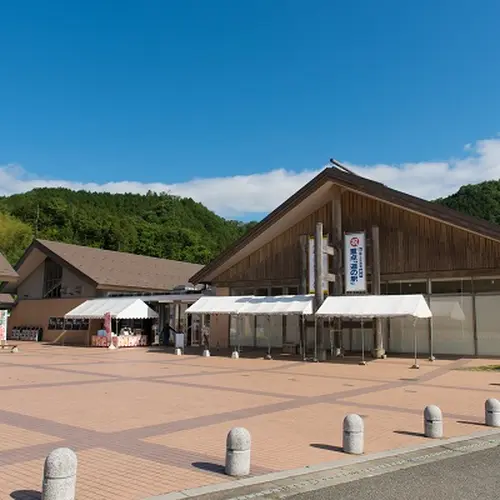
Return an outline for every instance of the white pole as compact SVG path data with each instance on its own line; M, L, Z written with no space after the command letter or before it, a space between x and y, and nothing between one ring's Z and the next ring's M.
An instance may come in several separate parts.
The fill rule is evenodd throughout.
M418 353L417 336L416 327L417 319L415 319L413 323L414 337L414 364L411 369L418 369L420 368L418 362Z

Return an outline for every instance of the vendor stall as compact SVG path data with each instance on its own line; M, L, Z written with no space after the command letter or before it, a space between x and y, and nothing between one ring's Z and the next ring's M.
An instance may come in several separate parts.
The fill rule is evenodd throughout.
M150 343L148 333L143 326L147 323L158 318L158 314L143 301L133 297L93 299L83 303L65 315L65 319L86 319L92 322L98 321L102 324L95 334L90 335L90 345L94 347L133 347L146 346Z
M414 326L418 319L427 318L432 318L432 313L423 295L352 295L348 296L328 296L316 312L316 318L332 318L355 319L361 320L362 350L362 357L361 364L365 364L364 355L364 336L363 321L378 318L411 317L414 318ZM417 337L414 333L414 354L415 358L413 367L418 369L418 352Z
M281 296L232 296L202 297L194 304L186 310L186 314L224 314L235 316L239 319L238 324L246 316L256 316L265 318L268 323L268 328L263 328L263 341L265 342L263 346L267 346L269 357L270 355L272 346L271 331L271 318L293 315L299 316L303 318L313 313L313 295L283 295ZM235 350L239 351L240 347L240 334L241 324L239 324L234 337L231 343ZM300 337L300 351L304 353L303 338L303 334Z

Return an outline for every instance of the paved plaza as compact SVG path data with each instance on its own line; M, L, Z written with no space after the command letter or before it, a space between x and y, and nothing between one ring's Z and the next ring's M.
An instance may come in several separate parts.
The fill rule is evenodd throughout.
M47 346L21 342L19 354L0 350L0 498L23 500L39 499L44 458L54 447L69 446L79 454L77 500L140 500L154 495L228 481L221 472L224 461L226 433L234 426L245 426L252 434L252 473L256 475L331 461L346 457L340 453L342 420L346 413L355 412L365 417L367 454L422 443L422 411L426 404L438 404L444 412L446 437L466 435L483 429L484 399L500 394L500 373L457 369L489 362L486 360L439 360L433 363L421 361L421 370L410 370L412 360L399 358L374 361L365 366L347 362L312 364L284 358L275 360L190 356L177 357L172 354L141 349L118 350Z

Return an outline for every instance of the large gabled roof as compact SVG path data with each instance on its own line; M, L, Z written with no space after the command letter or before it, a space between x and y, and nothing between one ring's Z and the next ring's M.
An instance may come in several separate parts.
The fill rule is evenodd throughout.
M327 185L340 187L402 208L428 217L444 223L493 240L500 241L500 226L475 217L466 215L436 203L427 201L405 193L395 190L384 185L339 168L326 168L313 179L272 212L246 234L191 278L191 283L207 282L214 278L215 272L225 266L229 261L233 262L240 255L243 259L245 250L255 241L260 238L259 247L265 244L266 235L271 233L271 229L288 215L294 213L301 204L308 203L315 204L309 200L316 198L319 191L327 189ZM290 222L289 227L294 224ZM282 232L287 228L283 227Z
M45 240L37 239L30 246L16 266L21 278L26 277L22 271L24 264L32 253L43 254L43 260L47 256L66 266L72 271L92 282L99 288L112 288L159 291L168 291L177 286L187 284L191 276L204 266L190 263L126 253Z
M5 281L16 281L19 277L17 273L9 263L4 255L0 253L0 282Z

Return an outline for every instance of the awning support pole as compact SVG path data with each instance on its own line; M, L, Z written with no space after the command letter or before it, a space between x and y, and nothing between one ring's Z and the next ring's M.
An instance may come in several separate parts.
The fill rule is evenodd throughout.
M302 357L303 361L306 361L306 353L305 349L306 342L305 337L306 333L305 328L305 317L302 313L301 318L301 323L299 327L300 329L300 348L301 352L300 353Z
M329 318L329 326L330 344L330 349L331 359L335 358L334 357L334 332L332 329L332 318Z
M243 327L243 321L244 319L242 315L237 315L237 349L238 355L240 352L240 328L242 331Z
M271 352L271 341L270 337L271 325L271 316L269 315L267 316L268 322L267 336L268 344L268 352L266 356L266 359L270 360L272 359Z
M433 318L432 316L428 318L429 344L429 361L435 361L433 349L434 335L434 327ZM430 308L431 305L432 285L431 279L427 279L427 302Z
M364 328L364 321L362 317L361 320L361 333L362 353L362 358L360 364L361 365L366 365L365 356Z
M416 327L417 319L415 318L413 322L414 342L414 363L412 367L410 368L415 369L419 369L420 367L418 363L418 351Z
M317 323L317 319L315 315L314 320L314 356L313 360L314 362L318 362L317 351L318 332Z

